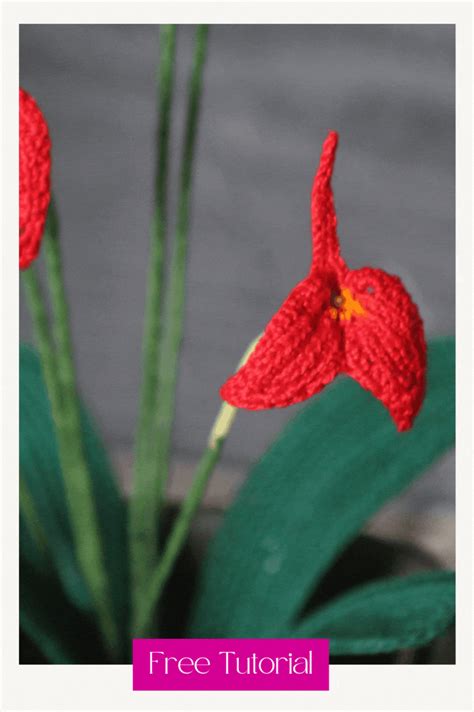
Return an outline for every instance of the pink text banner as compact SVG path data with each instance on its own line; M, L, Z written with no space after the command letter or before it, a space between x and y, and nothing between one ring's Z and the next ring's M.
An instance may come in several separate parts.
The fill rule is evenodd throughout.
M325 639L135 639L133 643L133 690L304 690L323 691L329 689L329 641Z

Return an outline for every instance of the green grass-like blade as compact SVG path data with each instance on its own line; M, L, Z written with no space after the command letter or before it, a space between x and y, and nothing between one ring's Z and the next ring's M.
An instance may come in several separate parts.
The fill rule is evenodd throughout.
M55 568L58 587L63 589L72 606L85 612L92 612L92 601L75 555L71 528L54 426L48 397L42 376L41 366L35 350L23 344L20 349L20 456L21 476L25 481L46 540L48 553ZM81 420L84 449L91 474L93 494L103 541L105 564L111 584L111 601L114 617L121 632L121 648L128 650L128 564L126 538L126 508L105 451L90 416L82 409ZM30 543L24 538L25 546Z

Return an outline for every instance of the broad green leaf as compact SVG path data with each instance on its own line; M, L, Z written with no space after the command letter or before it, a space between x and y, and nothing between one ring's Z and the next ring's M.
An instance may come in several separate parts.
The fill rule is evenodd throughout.
M48 550L64 589L73 604L85 612L92 609L91 599L76 561L53 423L47 394L42 377L39 360L34 350L22 344L20 352L20 463L21 475L27 485L47 540ZM82 417L85 453L90 467L94 493L104 545L104 554L111 584L112 605L118 622L122 629L123 646L127 645L128 597L128 567L126 537L126 510L107 457L90 417L83 410Z
M331 655L359 655L387 653L406 648L419 647L426 644L442 633L454 619L455 607L455 585L454 572L438 571L379 581L353 589L312 613L298 625L288 631L288 637L313 637L330 638Z
M22 555L32 568L38 571L44 570L49 564L49 562L43 551L38 547L38 543L33 538L31 531L25 522L24 517L20 515L20 525L19 529L20 533L20 546Z
M431 342L428 353L428 384L425 402L412 430L405 433L398 433L387 411L374 397L349 378L341 378L308 404L286 428L251 472L234 503L226 514L222 525L209 549L199 584L189 634L196 637L273 637L286 630L297 617L320 579L347 543L355 537L370 516L407 486L454 443L454 342L448 339Z
M20 626L24 633L33 641L49 663L56 664L75 664L98 663L103 661L104 655L92 616L79 611L65 596L56 576L51 574L51 569L47 573L36 570L22 555L20 561Z
M34 502L23 478L20 477L20 531L21 553L30 564L36 571L44 571L52 566L47 550L47 540L38 515Z
M36 352L25 345L20 346L20 466L21 478L28 489L47 540L50 553L59 577L67 593L75 605L84 610L91 609L91 599L77 565L73 550L72 537L67 514L66 500L57 451L56 439L47 395L41 374L41 368ZM20 548L24 542L20 541Z

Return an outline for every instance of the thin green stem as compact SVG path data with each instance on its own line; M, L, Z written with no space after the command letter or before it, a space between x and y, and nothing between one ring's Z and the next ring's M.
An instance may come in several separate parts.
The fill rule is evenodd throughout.
M133 493L130 503L129 542L132 589L132 599L134 607L139 606L139 595L145 584L147 575L156 560L157 552L157 528L155 483L153 473L147 465L150 455L150 431L158 394L158 358L161 333L162 301L167 215L167 193L169 154L169 143L175 58L176 28L171 25L160 26L160 58L158 75L159 89L158 153L155 186L155 207L151 231L150 249L142 351L142 380L134 462Z
M185 300L185 283L188 240L192 171L194 159L203 77L203 72L207 46L208 26L202 25L197 28L193 64L188 87L188 102L181 164L176 233L171 263L169 284L167 289L166 316L160 361L158 391L159 395L153 432L155 446L151 466L157 479L158 506L157 510L158 516L161 507L168 476L170 448L175 406L175 400L180 348L182 343Z
M61 394L62 404L59 416L58 443L62 471L77 558L93 600L104 642L111 657L118 653L118 630L112 615L109 597L109 584L104 562L101 535L95 504L91 478L83 450L79 403L73 358L68 309L63 277L55 207L51 204L43 241L53 318L53 332L57 348L55 362Z
M151 628L157 606L166 583L177 559L187 539L194 516L203 498L208 483L218 461L224 444L228 436L236 416L238 409L226 403L222 403L209 435L207 447L198 463L191 487L181 507L170 534L167 540L159 563L152 575L140 608L136 613L134 624L134 636L143 637L152 632ZM261 336L260 334L247 348L238 365L237 370L245 363L253 351Z
M155 610L161 594L175 562L186 540L193 517L201 501L210 477L218 461L222 448L224 440L220 439L214 443L214 447L208 446L202 456L197 468L193 483L181 508L170 535L166 542L159 564L153 573L140 607L137 612L134 629L134 636L139 637L144 637L150 632Z

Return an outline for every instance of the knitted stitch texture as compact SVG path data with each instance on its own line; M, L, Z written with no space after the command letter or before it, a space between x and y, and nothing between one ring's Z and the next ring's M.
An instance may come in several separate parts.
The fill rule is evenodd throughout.
M381 270L368 267L351 271L341 256L336 229L337 224L331 181L338 139L337 132L329 133L323 145L320 163L314 181L311 199L313 256L309 275L294 288L267 326L254 351L245 365L226 381L220 392L223 399L235 407L256 410L288 406L309 398L320 391L339 374L347 374L382 402L389 411L399 431L410 429L423 401L425 389L426 349L423 325L417 308L400 279Z
M41 111L35 101L27 92L20 88L19 93L19 182L20 186L19 197L19 214L20 268L25 270L37 256L39 251L50 198L50 140L47 125Z

